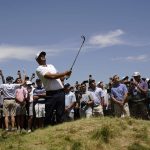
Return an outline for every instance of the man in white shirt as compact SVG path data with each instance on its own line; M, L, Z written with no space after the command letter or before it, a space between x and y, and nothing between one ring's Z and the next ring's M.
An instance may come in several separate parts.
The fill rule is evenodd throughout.
M5 128L7 132L8 130L8 121L9 123L8 118L9 120L8 116L10 115L11 117L11 124L12 126L11 130L14 130L15 124L16 107L15 94L16 89L20 87L20 84L13 84L13 77L9 76L6 79L6 84L2 84L0 85L0 89L3 93L3 100L4 98L3 106L3 110L5 118Z
M89 83L89 91L91 91L94 101L93 114L93 116L97 117L98 116L103 116L103 111L104 97L102 89L97 87L96 84L95 80L91 80Z
M36 61L37 61L39 65L37 69L36 70L37 75L41 80L43 84L46 91L46 97L45 112L46 110L45 119L45 125L53 124L52 120L54 112L55 109L56 111L56 121L57 123L61 123L63 122L63 118L65 107L65 98L64 87L60 79L61 78L72 75L71 74L71 71L66 71L62 73L58 73L56 69L53 65L49 64L47 66L46 61L46 52L42 52L44 51L37 53L36 57Z
M64 85L65 95L65 113L64 117L65 121L70 121L74 120L74 108L76 101L76 97L74 93L70 91L70 87L71 87L69 83L67 83Z
M82 93L80 101L80 116L83 117L89 118L92 117L92 112L94 101L93 97L91 92L86 90L87 88L86 87L86 83L82 83L81 86L81 93Z

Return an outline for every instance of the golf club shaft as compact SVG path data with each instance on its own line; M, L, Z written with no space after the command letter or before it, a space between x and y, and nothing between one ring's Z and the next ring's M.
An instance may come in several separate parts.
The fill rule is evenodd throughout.
M76 56L70 69L71 72L72 70L74 65L78 57L82 47L83 47L83 45L85 41L85 36L82 35L81 37L83 40L81 45ZM69 77L66 78L66 79L67 80Z

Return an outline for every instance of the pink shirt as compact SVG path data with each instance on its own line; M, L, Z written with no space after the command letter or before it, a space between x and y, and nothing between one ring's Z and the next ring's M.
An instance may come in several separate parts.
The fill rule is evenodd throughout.
M24 89L23 85L21 88L17 89L16 90L16 100L20 102L26 101L25 100L26 97L27 99L27 91L25 87Z

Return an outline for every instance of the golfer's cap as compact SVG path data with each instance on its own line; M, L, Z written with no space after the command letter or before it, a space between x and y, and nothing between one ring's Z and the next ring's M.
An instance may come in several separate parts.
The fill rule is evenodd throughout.
M140 76L140 73L138 72L134 72L133 75L133 77L138 76Z
M35 57L36 61L38 58L41 54L46 55L46 53L47 52L41 51L37 53Z
M70 86L69 82L68 84L67 82L64 86L64 88L69 88Z
M148 78L146 78L147 83L150 79Z
M32 85L32 82L30 81L26 81L27 86L28 85Z

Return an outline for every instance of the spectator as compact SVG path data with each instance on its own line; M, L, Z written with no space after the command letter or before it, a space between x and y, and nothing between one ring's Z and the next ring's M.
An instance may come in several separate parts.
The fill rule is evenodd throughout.
M34 88L32 86L32 82L30 81L26 81L27 91L28 91L27 102L27 106L28 120L28 133L32 132L33 122L33 92Z
M15 94L16 98L15 96L16 100L16 123L18 127L18 130L22 131L24 127L24 122L26 114L26 106L27 92L26 88L22 85L19 85L21 86L17 89L16 90ZM22 80L19 78L16 79L16 84L22 84Z
M103 110L104 115L109 115L110 111L109 113L110 109L110 100L109 102L110 97L108 93L107 94L107 89L105 89L103 81L100 81L97 83L97 87L102 89L103 95L104 97Z
M130 94L130 112L132 117L144 119L148 119L148 111L146 103L147 94L148 90L148 86L147 82L143 81L141 78L141 76L139 72L134 72L133 75L133 79L131 80L129 92Z
M76 102L76 98L74 93L70 91L70 87L71 87L69 83L67 83L64 85L65 95L65 111L64 120L66 121L70 121L74 120L74 107Z
M113 85L111 89L111 96L112 100L114 103L114 110L115 116L120 117L129 116L129 109L127 101L128 92L127 88L125 84L121 84L120 81L119 77L118 75L114 75L113 78Z
M35 121L36 127L39 128L44 127L45 110L45 102L46 92L44 88L42 87L42 83L40 79L36 79L36 85L37 85L33 92L34 105L35 111L35 118L36 116Z
M86 91L87 87L86 89L86 83L82 83L81 86L81 93L82 93L80 101L80 113L81 117L85 117L88 118L92 117L92 112L94 101L92 94L90 91Z
M95 117L99 116L103 116L103 111L104 97L102 90L102 89L97 87L96 84L95 80L91 80L89 83L89 90L92 94L94 101L93 112L93 116L97 116Z
M9 120L8 119L10 118L8 118L10 114L11 120L11 129L12 131L15 130L15 121L16 109L15 94L16 89L20 87L20 84L13 84L13 77L9 76L6 79L6 84L1 84L0 86L0 90L2 90L4 98L3 109L4 114L5 118L5 128L7 132L9 130L8 126L9 128L8 124Z

